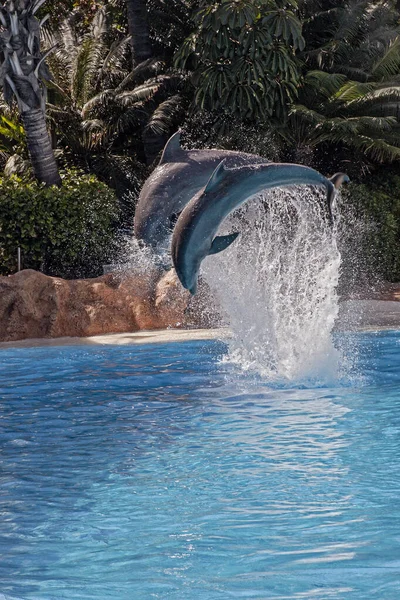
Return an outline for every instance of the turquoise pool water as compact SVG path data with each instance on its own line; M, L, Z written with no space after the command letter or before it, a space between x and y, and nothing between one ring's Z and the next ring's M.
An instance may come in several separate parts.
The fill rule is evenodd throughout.
M215 342L123 347L73 347L1 351L0 356L0 599L161 600L289 599L398 600L400 596L400 332L358 335L360 378L328 387L279 385L242 375L218 360L225 347Z

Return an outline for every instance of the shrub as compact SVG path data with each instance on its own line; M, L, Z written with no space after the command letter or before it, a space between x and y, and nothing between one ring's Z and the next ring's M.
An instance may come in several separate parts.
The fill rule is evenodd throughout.
M101 265L112 261L116 244L116 230L118 214L118 202L113 192L93 175L86 175L76 170L71 170L62 174L63 183L62 187L47 187L32 180L15 176L0 178L0 274L7 274L17 271L17 247L21 248L23 267L40 270L47 274L63 277L81 277L96 276L102 272Z
M351 235L347 235L348 243L349 265L356 269L355 258L358 258L359 276L371 281L376 278L394 282L400 280L400 176L386 169L386 173L371 175L367 184L363 183L350 184L344 195L344 204L342 208L344 215L343 228L348 230Z

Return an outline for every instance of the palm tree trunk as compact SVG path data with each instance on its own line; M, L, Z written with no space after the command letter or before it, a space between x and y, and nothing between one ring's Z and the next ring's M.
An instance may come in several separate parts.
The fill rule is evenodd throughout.
M133 59L136 65L152 56L152 49L150 41L148 21L147 20L147 15L146 0L127 0L128 27L132 40Z
M39 21L35 15L39 7L43 4L43 0L20 0L16 2L11 0L7 2L0 2L0 17L2 32L0 36L0 81L2 85L4 98L10 105L16 98L26 134L28 148L34 173L37 179L47 185L61 185L61 180L57 167L45 121L46 90L45 83L51 79L45 60L48 52L43 54L40 50L40 27L46 19Z
M32 109L21 114L21 118L25 129L28 148L34 173L37 179L49 186L54 185L60 186L62 182L59 174L46 124L45 117L41 109Z

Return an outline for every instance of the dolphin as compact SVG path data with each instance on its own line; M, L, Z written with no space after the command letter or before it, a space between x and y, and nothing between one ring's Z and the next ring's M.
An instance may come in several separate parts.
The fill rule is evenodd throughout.
M339 173L328 179L312 168L295 164L275 163L252 165L229 169L223 160L213 173L206 186L196 194L183 210L176 223L172 236L171 253L174 267L182 285L194 295L197 291L198 275L201 263L206 256L218 253L228 247L238 236L238 232L223 236L215 236L220 225L227 215L251 197L265 189L284 186L301 184L325 186L327 190L328 210L332 221L332 206L335 199L336 191L344 181L349 181L347 174Z
M169 240L178 215L194 195L206 185L213 172L220 162L225 158L227 167L236 167L252 164L267 163L266 159L257 155L225 150L212 149L200 150L184 150L180 145L181 130L170 138L165 147L159 164L146 181L141 191L135 213L134 224L135 237L157 251L168 250Z

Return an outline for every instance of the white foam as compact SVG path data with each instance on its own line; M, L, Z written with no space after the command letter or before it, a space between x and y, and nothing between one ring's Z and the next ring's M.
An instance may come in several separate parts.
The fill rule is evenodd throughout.
M333 345L332 332L338 313L337 289L341 260L335 233L327 222L326 195L303 187L287 190L274 190L249 201L223 225L224 232L238 229L242 232L235 243L219 255L210 257L204 262L203 274L220 302L233 333L233 338L229 343L228 360L246 370L258 372L271 379L299 380L304 378L335 379L339 371L340 355Z

